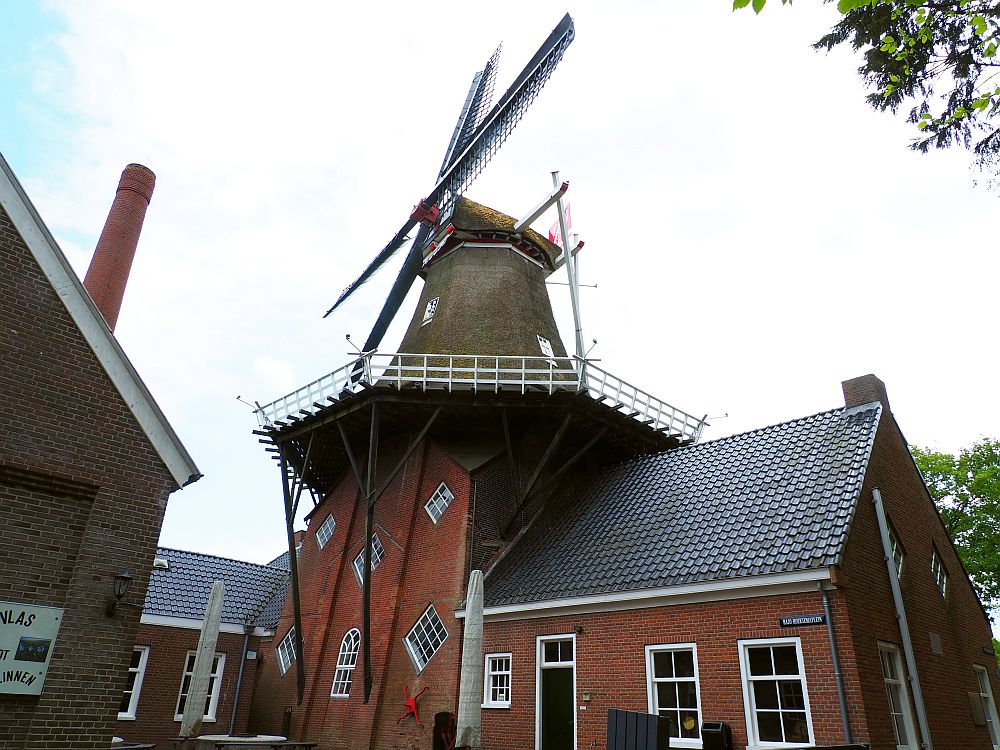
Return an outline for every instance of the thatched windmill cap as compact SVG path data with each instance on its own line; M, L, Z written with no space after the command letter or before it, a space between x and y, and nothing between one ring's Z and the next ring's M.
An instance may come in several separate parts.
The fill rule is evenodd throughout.
M453 212L442 224L449 224L455 229L454 236L461 239L474 238L500 240L510 242L540 262L551 272L555 266L555 260L562 252L561 248L534 230L529 228L517 233L513 232L516 222L514 218L459 195L455 202Z

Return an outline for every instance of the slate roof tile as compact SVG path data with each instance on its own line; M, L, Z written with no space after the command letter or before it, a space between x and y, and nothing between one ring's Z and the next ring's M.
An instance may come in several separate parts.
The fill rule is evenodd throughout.
M169 569L153 568L143 610L144 614L194 619L200 620L203 616L212 585L217 579L225 584L222 622L233 624L251 622L262 627L271 628L276 624L287 585L288 573L286 569L192 552L158 547L155 557L167 559Z
M825 567L838 562L861 486L880 414L879 404L863 408L839 409L721 439L671 450L586 474L563 487L520 540L513 545L484 579L486 607L671 586L680 584Z

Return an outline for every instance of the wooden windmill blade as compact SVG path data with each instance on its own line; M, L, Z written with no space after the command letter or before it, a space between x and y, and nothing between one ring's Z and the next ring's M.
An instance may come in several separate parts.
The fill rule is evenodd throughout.
M480 173L503 144L552 73L576 35L572 19L567 13L497 103L481 121L468 138L468 144L460 153L456 147L463 139L460 134L467 129L461 120L469 118L464 108L437 183L421 202L394 237L379 253L360 276L345 289L324 317L330 314L397 252L418 222L427 221L428 214L437 215L439 209L446 210ZM406 261L380 314L379 321L388 320L382 325L376 325L364 349L369 350L380 342L384 332L376 336L378 328L387 328L416 277L412 270L415 258L419 260L422 243L415 242ZM486 72L495 71L495 52L470 88L470 98L475 99L472 89L484 91L486 87L492 88L492 79ZM480 109L485 98L479 95Z
M425 204L438 204L444 212L457 196L464 192L503 144L561 60L566 49L576 36L572 19L568 12L552 32L475 132L465 150L441 178L425 200Z
M501 49L502 45L497 47L482 70L475 75L438 174L438 180L442 177L458 156L462 154L490 110L492 103L493 92Z
M482 70L475 74L438 175L439 179L462 152L481 123L492 102L492 93L496 75L500 50L499 45ZM357 279L343 291L334 304L323 316L326 317L363 284L386 262L392 257L405 242L418 220L413 214L390 241L377 255ZM400 305L417 274L400 273L387 300L387 304L398 296ZM368 351L379 343L392 318L381 326L386 306L374 329L382 328L383 332L372 346L364 345L363 350ZM401 281L404 277L410 280L401 294L397 288L402 286ZM427 236L424 231L422 238L419 234L414 246L419 247ZM409 257L404 267L410 263ZM370 334L369 341L374 337Z

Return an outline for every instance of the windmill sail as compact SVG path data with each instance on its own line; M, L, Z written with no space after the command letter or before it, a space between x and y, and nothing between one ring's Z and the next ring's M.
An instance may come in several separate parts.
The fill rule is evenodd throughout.
M442 177L424 202L439 204L442 211L447 211L457 195L462 194L500 148L551 75L575 35L572 18L566 14L476 131L465 150Z
M436 204L444 211L448 210L457 196L464 192L502 145L559 63L575 35L572 18L567 13L494 107L482 120L468 139L468 145L454 156L446 155L446 168L423 203L428 206ZM421 247L415 242L383 308L375 331L370 335L366 350L378 345L390 320L394 317L416 275L412 270L414 263L419 263ZM333 305L324 315L325 318L374 274L405 242L409 233L418 223L412 215L358 278L344 290ZM485 90L474 80L473 87L478 93ZM454 136L449 151L458 143L458 137ZM376 332L381 326L383 332L376 337ZM497 57L495 52L486 66ZM456 128L459 135L466 129ZM397 288L406 285L401 294ZM387 321L382 327L382 320L387 316Z
M475 75L438 174L438 179L445 173L456 157L464 151L475 132L491 108L495 81L501 48L499 45L482 70Z

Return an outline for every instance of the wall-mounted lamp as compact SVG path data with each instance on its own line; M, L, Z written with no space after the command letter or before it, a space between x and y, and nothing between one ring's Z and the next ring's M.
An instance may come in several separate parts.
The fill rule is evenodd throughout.
M592 694L590 691L583 691L581 694L581 699L586 702L591 700Z
M115 576L112 592L107 601L106 606L106 614L111 617L122 599L130 589L132 582L132 577L128 571L125 571Z
M584 629L583 626L579 625L575 625L574 627L574 631L576 634L580 634L584 633Z

